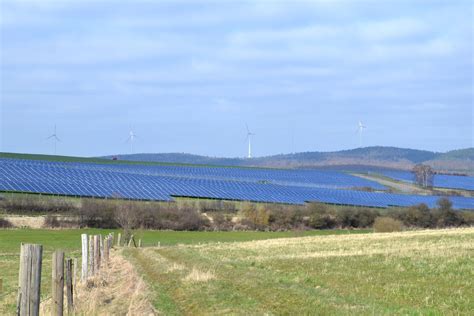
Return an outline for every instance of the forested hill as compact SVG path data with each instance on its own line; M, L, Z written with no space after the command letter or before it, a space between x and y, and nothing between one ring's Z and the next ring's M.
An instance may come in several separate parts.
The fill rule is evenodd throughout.
M472 173L474 169L474 148L456 150L444 153L439 153L421 150L377 146L332 152L306 152L291 154L283 154L249 159L241 158L223 158L203 156L181 153L153 154L149 153L114 156L121 160L178 163L237 166L276 167L291 168L314 167L359 166L365 166L404 169L411 169L416 163L427 163L441 171L468 173ZM112 159L114 155L101 158Z

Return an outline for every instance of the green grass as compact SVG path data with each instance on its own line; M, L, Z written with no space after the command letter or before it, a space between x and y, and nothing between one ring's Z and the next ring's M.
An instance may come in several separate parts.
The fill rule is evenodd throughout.
M80 235L84 233L105 235L114 230L83 229L72 229L56 230L40 229L36 230L30 229L14 229L0 230L0 277L3 281L3 291L0 295L0 315L13 314L15 309L15 301L18 276L20 243L31 243L42 244L44 248L43 253L42 286L42 300L50 296L51 258L53 251L61 249L66 252L66 257L80 257ZM329 230L327 231L281 232L187 232L165 231L134 231L135 236L142 239L144 246L153 246L159 243L163 246L170 246L182 244L188 244L213 243L246 241L287 237L309 236L316 235L366 233L370 230Z
M240 314L244 315L265 314L298 315L316 314L345 315L349 314L362 315L470 315L474 309L474 259L473 254L474 228L383 234L324 236L245 242L199 245L187 245L142 249L125 249L124 254L133 262L149 285L153 304L157 310L168 315L195 314Z

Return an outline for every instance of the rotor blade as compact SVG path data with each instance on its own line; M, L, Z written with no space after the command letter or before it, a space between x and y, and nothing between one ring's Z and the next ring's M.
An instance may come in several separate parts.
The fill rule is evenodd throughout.
M250 132L247 122L246 125L247 133L251 133Z

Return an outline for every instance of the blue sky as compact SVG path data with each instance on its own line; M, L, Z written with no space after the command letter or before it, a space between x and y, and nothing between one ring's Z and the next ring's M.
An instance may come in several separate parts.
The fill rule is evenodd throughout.
M380 145L406 147L442 151L473 146L473 5L470 1L196 1L51 1L1 0L1 32L1 150L11 152L52 153L54 144L46 140L56 124L59 138L58 154L89 156L129 152L129 146L125 142L131 124L137 136L135 152L184 152L215 156L246 156L245 123L257 134L254 139L254 155L258 156L295 151L328 151L358 147L357 126L359 119L367 126L363 136L363 146Z

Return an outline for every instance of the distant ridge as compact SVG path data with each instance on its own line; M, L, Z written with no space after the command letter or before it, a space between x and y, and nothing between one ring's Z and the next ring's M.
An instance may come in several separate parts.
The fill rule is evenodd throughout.
M224 158L203 156L183 153L160 153L156 154L150 153L130 154L100 157L106 159L116 157L120 160L147 162L198 164L232 166L259 167L286 168L314 168L352 166L361 166L407 170L411 169L416 163L424 163L432 165L436 170L444 172L474 174L474 148L455 150L444 153L439 153L423 150L392 147L373 146L369 147L330 152L306 152L291 154L283 154L249 159L241 158Z

